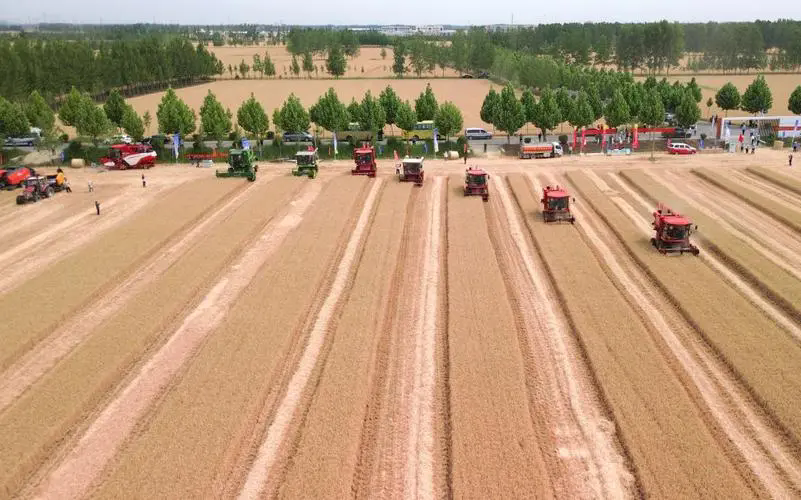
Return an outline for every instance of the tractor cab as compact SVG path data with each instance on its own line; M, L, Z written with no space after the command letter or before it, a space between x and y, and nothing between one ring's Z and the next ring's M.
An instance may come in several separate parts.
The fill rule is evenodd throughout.
M661 253L665 254L673 252L677 252L681 254L688 252L697 256L700 250L689 242L689 238L693 231L698 226L693 226L692 222L687 218L678 213L672 211L670 208L660 205L653 214L654 218L653 227L655 231L655 235L651 240L652 245Z
M255 181L256 173L258 168L255 164L255 156L252 150L248 149L230 149L228 156L228 162L229 166L226 171L216 171L216 177L242 177L247 178L250 182Z
M416 158L412 157L405 157L400 164L401 165L396 166L396 172L401 182L413 182L418 186L422 186L424 178L423 157Z
M353 157L355 164L355 168L351 170L352 175L366 175L370 177L376 177L376 164L375 151L373 147L363 147L354 149L353 153Z
M297 167L292 172L293 175L298 176L308 176L311 180L315 178L318 172L318 161L317 150L311 147L306 151L298 151L295 156L295 159Z
M466 169L464 191L464 196L477 195L482 197L483 201L487 202L489 197L488 184L489 175L483 169Z
M540 202L544 205L542 213L544 222L570 222L571 224L575 222L575 218L570 211L570 202L571 198L566 190L557 185L556 187L546 186L543 190L543 197Z

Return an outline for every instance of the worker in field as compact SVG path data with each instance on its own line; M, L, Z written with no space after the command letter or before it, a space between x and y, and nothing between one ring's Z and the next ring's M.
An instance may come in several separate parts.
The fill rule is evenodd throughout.
M143 173L141 177L142 183L142 187L145 188L146 186L146 179L144 174Z
M58 186L60 186L64 185L65 181L65 177L62 169L59 167L58 169L57 167L56 184Z
M788 159L790 168L791 166L792 168L793 155L794 154L790 153Z
M95 201L96 212L99 217L100 214L100 205L98 201Z
M89 192L93 192L94 188L93 186L93 182L94 181L90 180L88 182L88 190Z
M67 193L71 193L72 192L69 181L65 176L64 179L64 188Z

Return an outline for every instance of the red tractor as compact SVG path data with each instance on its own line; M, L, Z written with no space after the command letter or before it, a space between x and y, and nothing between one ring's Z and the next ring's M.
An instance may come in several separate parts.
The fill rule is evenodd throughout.
M369 177L376 177L377 166L376 162L375 151L372 146L366 146L364 147L354 149L353 156L356 168L351 170L352 175L365 175Z
M148 169L154 165L157 155L150 145L146 144L123 144L114 145L110 147L108 156L101 159L101 163L105 166L111 169L115 169L124 170L128 168L143 168Z
M47 178L42 176L30 176L24 182L24 187L22 193L16 197L16 202L18 205L22 205L28 202L36 202L44 198L49 198L53 196L54 190Z
M556 187L546 186L543 190L543 197L540 202L544 205L542 213L544 222L570 222L572 225L575 221L575 218L570 211L570 197L566 190L557 185Z
M34 170L32 168L24 167L12 167L4 170L0 170L0 188L11 190L24 185L25 180L34 175L36 175Z
M665 254L676 252L680 254L687 252L697 256L700 250L689 242L689 238L694 229L697 230L697 226L693 226L692 222L687 218L660 204L657 209L653 214L654 218L653 227L655 231L655 237L651 239L651 243L660 253Z
M481 169L470 169L466 169L464 189L464 196L476 195L481 196L484 202L487 202L489 198L488 183L489 175Z

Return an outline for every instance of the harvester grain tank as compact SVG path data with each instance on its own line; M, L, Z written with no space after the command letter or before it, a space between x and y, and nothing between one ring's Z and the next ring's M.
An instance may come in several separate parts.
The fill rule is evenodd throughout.
M542 213L544 222L567 222L574 223L575 219L570 210L570 203L571 199L567 191L563 187L558 186L546 186L543 190L543 196L541 200L543 207Z
M477 195L482 197L483 201L487 202L489 198L488 183L489 175L482 169L474 168L476 169L466 169L464 189L464 195L466 196Z
M297 176L306 176L313 180L317 176L318 170L318 162L317 149L311 148L306 151L298 151L295 156L296 164L296 168L292 171L292 175Z
M230 149L228 157L229 168L224 171L216 170L216 177L242 177L246 178L250 181L255 181L256 177L256 172L258 168L255 164L255 156L252 150L248 149Z
M660 204L655 212L653 212L654 221L652 225L655 231L655 237L651 238L651 244L662 254L674 253L678 252L680 254L687 252L697 256L699 253L699 249L689 242L689 238L695 228L697 229L688 218Z
M377 168L375 153L375 149L371 146L356 148L353 152L353 157L355 164L355 168L351 170L352 175L366 175L369 177L375 177Z
M562 145L557 142L553 142L551 143L527 143L521 144L519 155L520 159L543 158L552 158L561 157L563 153Z
M414 182L416 186L422 186L424 178L423 157L416 158L412 157L405 157L398 166L396 164L396 172L400 182Z

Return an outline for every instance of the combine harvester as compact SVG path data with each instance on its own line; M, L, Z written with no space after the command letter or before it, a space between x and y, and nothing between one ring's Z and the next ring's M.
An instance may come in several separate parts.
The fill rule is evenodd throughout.
M542 213L544 222L569 222L572 224L576 221L570 210L570 197L566 190L557 185L556 187L546 186L543 190L543 197L540 202L544 205Z
M318 161L317 150L310 146L308 151L297 151L295 157L297 167L292 171L292 175L297 176L307 176L308 178L313 179L317 176L318 170Z
M229 168L225 171L216 170L216 177L226 178L229 177L242 177L247 178L250 182L255 181L258 168L255 164L255 157L252 150L248 149L230 149L228 159Z
M398 176L400 182L414 182L416 186L422 186L424 180L423 157L416 158L412 157L406 157L398 164L396 164L396 173Z
M351 170L352 175L365 175L369 177L376 177L377 167L374 148L371 146L365 146L363 147L354 149L353 156L356 168Z
M653 214L654 218L653 227L655 231L655 237L651 239L651 244L662 254L674 253L676 252L680 254L687 252L697 256L700 252L698 248L689 242L689 238L695 228L697 231L697 226L693 227L692 222L687 218L660 204L657 209Z
M111 145L107 157L101 158L101 162L106 168L119 170L132 169L148 169L154 165L157 155L150 145L144 144L123 144Z
M484 202L487 202L489 198L488 183L489 175L482 169L466 169L465 177L464 194L466 196L476 195L481 196Z
M8 167L10 168L0 170L0 189L4 189L11 190L24 185L24 181L30 177L36 175L35 170L31 168L20 166L22 167Z

